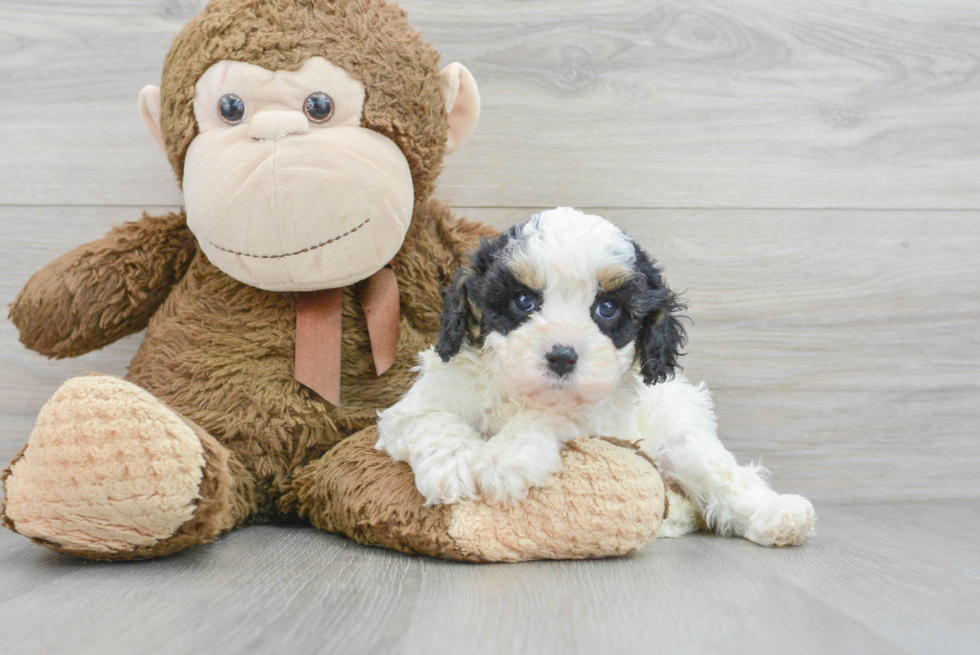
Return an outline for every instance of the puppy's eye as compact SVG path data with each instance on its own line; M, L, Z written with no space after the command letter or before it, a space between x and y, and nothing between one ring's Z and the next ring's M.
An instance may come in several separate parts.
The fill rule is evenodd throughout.
M514 299L513 304L516 310L523 313L527 313L532 311L537 308L537 304L534 298L527 294L521 294Z
M235 94L229 93L220 98L218 106L219 114L222 120L230 125L235 125L240 123L244 117L246 108L243 100Z
M595 314L600 318L607 320L611 320L617 317L620 311L619 305L611 301L606 301L597 305L595 309Z
M333 113L335 105L331 97L327 94L323 92L316 92L309 95L304 102L304 112L311 122L322 123L330 119Z

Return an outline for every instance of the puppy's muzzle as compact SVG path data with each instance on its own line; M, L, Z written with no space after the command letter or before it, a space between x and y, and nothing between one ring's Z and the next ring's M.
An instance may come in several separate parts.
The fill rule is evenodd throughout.
M568 346L556 345L544 356L547 362L547 366L550 371L559 377L565 377L571 373L574 369L578 360L578 355L574 349Z

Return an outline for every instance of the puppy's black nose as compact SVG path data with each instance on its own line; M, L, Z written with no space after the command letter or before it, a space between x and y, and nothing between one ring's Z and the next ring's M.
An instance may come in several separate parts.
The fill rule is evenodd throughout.
M560 345L555 345L545 356L549 370L560 377L566 376L573 371L578 360L578 356L575 350L571 347Z

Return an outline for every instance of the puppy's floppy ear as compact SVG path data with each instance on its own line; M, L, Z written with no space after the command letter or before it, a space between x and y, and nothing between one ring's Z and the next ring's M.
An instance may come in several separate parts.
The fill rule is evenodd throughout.
M682 368L677 364L677 360L683 353L679 352L686 342L686 331L681 322L686 305L681 302L676 294L668 288L664 282L660 271L655 264L639 246L634 243L637 269L646 280L649 304L649 308L637 339L637 349L641 362L641 371L645 383L649 385L666 381L673 377L677 368Z
M467 337L480 321L480 281L496 260L499 253L518 232L521 226L516 226L492 239L481 238L480 245L471 253L469 265L456 273L451 285L443 291L443 309L441 317L440 333L436 348L437 353L443 361L447 362L458 353Z
M467 289L467 281L474 272L468 267L457 271L451 285L443 290L443 309L440 321L440 335L435 349L443 362L447 362L458 353L469 330L473 317Z

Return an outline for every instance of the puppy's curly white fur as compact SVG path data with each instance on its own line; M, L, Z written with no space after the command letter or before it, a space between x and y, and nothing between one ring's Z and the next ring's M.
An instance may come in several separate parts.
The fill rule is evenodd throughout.
M569 208L545 211L483 245L446 292L439 344L420 355L419 378L409 393L380 415L378 448L412 465L418 487L428 504L451 503L483 496L502 502L518 502L560 470L563 444L586 435L609 435L635 442L658 463L664 476L680 485L695 511L671 513L660 534L675 537L697 528L698 516L722 534L737 534L764 545L799 544L811 531L815 519L811 503L799 496L776 494L763 479L760 467L740 467L719 440L710 395L703 385L693 386L675 373L686 335L680 319L684 306L665 283L657 266L631 238L606 220Z

